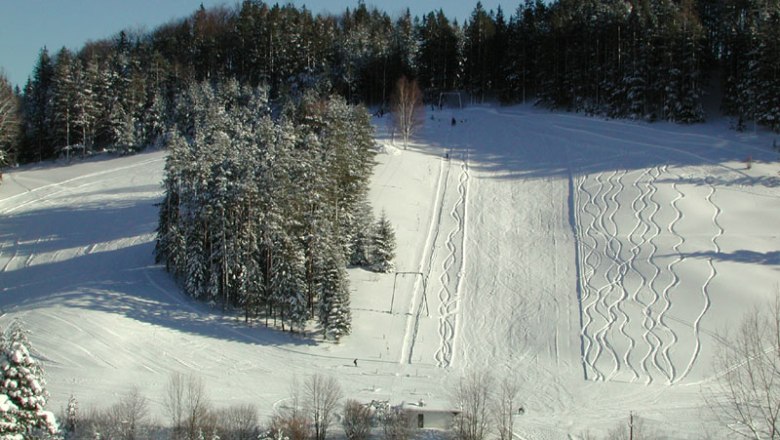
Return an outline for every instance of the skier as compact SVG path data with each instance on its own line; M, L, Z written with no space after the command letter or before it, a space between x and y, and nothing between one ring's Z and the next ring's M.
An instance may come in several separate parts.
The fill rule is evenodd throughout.
M455 118L453 117L451 120L451 125L454 126L455 126L457 122Z
M355 367L359 366L357 364L357 359L353 359L355 360L353 362Z

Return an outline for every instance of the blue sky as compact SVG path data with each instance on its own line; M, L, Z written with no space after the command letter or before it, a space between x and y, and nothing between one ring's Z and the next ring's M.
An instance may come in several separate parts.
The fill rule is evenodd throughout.
M222 4L233 6L240 0L4 0L0 0L0 68L12 83L22 87L31 74L40 50L46 45L52 55L64 46L77 51L88 40L97 40L112 36L123 29L151 29L170 20L190 15L202 3L207 7ZM472 12L477 0L366 0L366 5L376 7L396 17L409 6L413 15L421 16L432 10L443 9L448 16L461 22ZM316 13L328 12L337 13L358 4L357 0L296 0L291 3L305 6ZM482 0L485 9L495 9L501 4L507 18L522 0ZM277 1L267 0L271 5Z

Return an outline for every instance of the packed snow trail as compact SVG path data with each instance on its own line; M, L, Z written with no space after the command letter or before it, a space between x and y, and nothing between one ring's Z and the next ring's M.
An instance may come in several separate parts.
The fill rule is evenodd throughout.
M434 356L438 367L450 367L453 361L453 347L456 337L457 325L460 303L460 299L466 256L466 227L469 174L468 169L468 152L461 160L457 189L458 198L450 213L452 228L446 239L447 257L443 262L439 279L440 287L438 297L440 304L438 309L439 315L439 335L441 339L439 347Z
M423 310L429 313L427 299L428 278L430 278L431 268L437 256L437 243L441 228L444 199L446 194L449 181L450 168L449 163L442 162L439 167L437 183L437 189L434 195L434 206L431 217L431 223L428 231L423 254L418 270L422 275L422 279L415 281L413 292L403 339L400 362L412 364L414 356L414 350Z

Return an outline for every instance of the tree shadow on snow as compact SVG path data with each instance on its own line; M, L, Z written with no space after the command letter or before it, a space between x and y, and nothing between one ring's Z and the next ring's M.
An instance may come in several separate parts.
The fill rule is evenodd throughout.
M14 260L6 272L1 272L0 309L5 313L33 311L37 308L53 306L79 308L119 315L133 320L205 337L251 344L296 346L314 345L315 341L293 334L265 328L259 320L248 325L234 316L223 314L220 308L214 308L189 298L160 266L154 264L154 231L157 219L157 201L144 198L86 206L82 208L46 208L6 217L0 226L0 243L4 259L3 264L15 253Z
M705 251L679 254L683 259L688 257L695 258L711 259L717 261L725 261L750 264L780 265L780 251L772 251L763 253L749 250L739 250L729 253L710 251Z
M3 254L15 253L18 258L24 259L40 257L47 258L58 258L57 252L66 251L79 254L78 248L98 247L118 240L129 239L138 235L153 232L156 228L159 197L149 198L138 197L129 199L103 200L72 207L61 206L32 210L5 216L0 224L0 237ZM129 194L146 192L144 188L135 189L125 187L124 194Z
M689 184L697 186L702 186L713 185L723 187L757 187L776 188L780 187L780 177L776 176L743 176L733 178L726 178L722 176L692 177L688 177L676 179L658 179L658 183L666 183Z
M410 149L437 156L449 155L452 160L467 156L472 170L487 173L486 178L511 179L534 179L556 177L567 177L569 173L576 174L602 173L617 170L640 170L662 165L673 167L698 166L720 166L727 162L741 162L748 156L757 161L778 161L778 153L771 150L772 136L741 133L728 129L722 121L706 124L683 125L661 122L651 124L637 121L614 120L567 113L555 113L527 106L506 108L473 106L461 110L434 112L434 118L441 118L453 112L459 122L454 126L435 121L426 120L427 127L419 133Z

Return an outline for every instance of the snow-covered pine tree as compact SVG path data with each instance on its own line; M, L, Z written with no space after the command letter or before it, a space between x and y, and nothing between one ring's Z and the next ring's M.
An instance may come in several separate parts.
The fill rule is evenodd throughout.
M197 232L198 224L188 224L189 230L186 236L186 246L184 282L185 291L191 296L197 299L205 299L207 292L207 283L209 276L208 265L206 261L207 256L203 244L203 237Z
M134 122L131 115L125 109L121 101L115 99L111 105L108 118L110 143L116 148L123 151L128 149L135 144L135 133Z
M19 408L11 401L9 397L3 394L0 394L0 434L4 439L13 440L22 440L24 431L19 423L17 419L18 417Z
M158 264L164 262L168 271L179 277L185 275L186 263L186 241L184 233L187 225L183 221L180 211L181 205L182 186L184 179L183 173L186 169L186 156L189 148L184 139L173 129L168 135L166 145L170 153L166 159L165 174L163 181L164 197L160 205L159 219L157 231L157 238L155 248L155 259Z
M283 235L277 240L278 246L273 273L272 283L273 293L272 300L280 312L283 330L285 321L290 322L290 330L302 329L308 316L308 312L305 291L305 282L304 255L300 245L289 236Z
M377 223L374 231L373 242L372 262L374 270L380 272L391 272L394 268L393 259L395 255L395 250L396 242L395 233L390 222L387 217L385 211L383 210Z
M350 258L350 264L358 266L368 267L372 265L373 259L373 253L375 221L371 205L365 197L357 206L354 222L355 232L353 238L352 252Z
M325 337L337 340L351 332L351 318L349 284L343 255L336 246L328 246L325 261L326 266L319 285L320 289L319 309L320 313L320 323Z
M639 13L639 8L632 8L628 21L628 44L630 49L627 55L628 60L625 74L622 82L625 90L625 96L624 100L625 112L621 115L633 119L644 119L648 113L648 98L647 94L648 86L648 59L651 48L647 41L648 26L645 17Z
M76 137L79 143L84 147L81 151L83 157L86 153L88 148L92 143L93 126L96 112L94 105L94 96L91 84L88 81L87 73L80 62L76 62L74 65L73 75L76 86L76 91L74 101L74 110L73 121Z
M324 127L319 131L321 154L320 186L323 200L328 205L326 215L331 215L330 219L334 228L332 232L341 239L341 243L345 256L350 256L356 230L355 217L359 202L367 193L369 180L373 166L374 152L373 130L368 113L363 107L349 106L342 98L332 98L325 106L322 122Z
M65 440L75 440L79 438L79 413L78 402L75 396L71 395L66 406L64 415L65 417L64 425L62 427L62 431Z
M672 71L679 74L679 79L675 78L674 82L678 88L671 95L675 98L670 100L669 119L676 122L685 123L701 122L704 118L704 113L701 101L702 92L701 87L702 80L700 75L702 29L694 9L693 1L687 0L680 3L675 13L675 24L672 35L668 37L676 42L675 58L677 67Z
M143 129L141 140L145 146L152 145L157 146L162 139L165 131L165 112L166 112L164 99L158 90L154 90L149 92L144 108L142 125Z
M4 335L0 345L0 422L0 436L5 439L26 438L32 434L52 435L57 433L58 429L56 419L52 413L44 409L49 395L45 389L46 384L43 375L43 370L37 360L31 356L29 349L30 345L19 323L14 323L8 331L9 335Z
M252 231L250 236L246 237L245 245L243 249L243 272L240 279L241 284L239 288L239 305L243 307L245 315L245 321L248 322L250 317L255 317L261 307L262 301L263 277L260 258L260 252L258 239L255 235L255 229L253 225L249 225L248 229Z
M756 118L758 122L765 125L776 132L780 132L780 10L776 5L773 9L767 3L767 10L761 15L762 21L759 33L760 43L758 49L758 62L761 67L757 75L757 81L759 86Z
M54 143L56 148L66 147L72 145L75 137L74 123L76 112L75 107L77 91L74 79L73 70L77 63L68 49L63 47L57 54L52 84L51 95L52 108L50 117Z
M29 79L25 87L23 105L26 123L25 130L29 149L21 156L23 160L39 160L47 159L53 156L53 149L50 141L52 132L49 117L51 110L50 90L53 86L54 65L46 47L41 50L31 78Z

